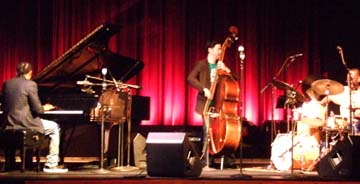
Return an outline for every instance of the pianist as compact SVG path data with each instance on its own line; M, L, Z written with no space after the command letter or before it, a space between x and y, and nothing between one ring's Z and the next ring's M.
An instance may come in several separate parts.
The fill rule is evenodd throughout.
M38 118L40 117L37 116L45 111L53 109L55 107L49 104L41 105L38 95L38 88L36 83L30 79L32 78L33 71L30 63L26 62L22 62L17 65L16 71L18 76L4 82L2 89L4 102L3 104L4 116L4 129L31 129L40 132L50 137L49 151L44 168L44 172L58 173L67 172L68 170L59 166L58 167L60 134L60 129L57 123L47 120ZM15 153L11 153L15 156Z

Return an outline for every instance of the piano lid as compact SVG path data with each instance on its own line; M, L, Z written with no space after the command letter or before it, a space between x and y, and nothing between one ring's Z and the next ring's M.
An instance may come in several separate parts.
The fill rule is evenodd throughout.
M111 36L119 32L119 26L112 24L102 24L95 29L85 37L68 50L62 55L52 62L36 75L32 79L37 82L39 87L39 91L45 90L43 91L52 92L61 89L70 89L76 87L76 81L85 79L85 75L100 75L102 67L107 67L108 69L117 80L121 80L124 82L140 72L144 66L142 61L119 55L108 50L108 42Z

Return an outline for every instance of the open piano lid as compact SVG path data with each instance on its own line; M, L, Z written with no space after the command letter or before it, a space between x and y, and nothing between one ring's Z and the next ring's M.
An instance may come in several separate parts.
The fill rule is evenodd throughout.
M102 67L107 67L108 69L116 79L125 82L141 71L144 66L142 61L119 55L108 50L108 42L111 36L119 32L119 26L112 24L102 24L68 50L58 58L52 62L36 75L32 79L38 83L40 93L46 92L44 93L73 89L76 85L76 81L85 79L85 75L100 75Z

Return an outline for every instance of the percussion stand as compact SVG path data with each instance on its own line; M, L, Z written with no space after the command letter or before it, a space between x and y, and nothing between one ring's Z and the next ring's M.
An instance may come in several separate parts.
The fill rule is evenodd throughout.
M118 145L117 156L117 160L116 167L111 168L112 171L122 171L123 169L123 157L124 153L123 148L124 150L123 145L124 129L124 121L120 121L118 125Z
M126 110L127 128L127 165L125 166L120 165L120 161L122 164L122 159L123 157L120 158L120 153L119 155L120 149L120 145L122 145L119 140L118 146L118 156L117 167L113 168L113 170L118 171L131 171L138 170L138 168L130 165L130 158L131 140L131 112L132 96L131 91L129 87L129 85L123 84L121 85L126 87L125 91L127 91L127 101ZM120 140L120 123L119 125L119 138Z

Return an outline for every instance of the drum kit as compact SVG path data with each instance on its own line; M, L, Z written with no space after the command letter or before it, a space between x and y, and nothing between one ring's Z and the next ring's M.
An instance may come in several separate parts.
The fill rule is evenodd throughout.
M350 132L347 128L347 119L337 115L332 112L329 116L327 115L329 100L329 95L336 95L342 93L344 90L344 86L340 83L336 81L328 79L322 79L312 82L311 89L320 95L324 96L325 101L325 115L324 119L303 119L297 123L293 118L292 122L293 126L291 131L287 133L278 133L271 145L271 166L274 166L277 170L286 171L297 169L304 171L313 171L315 166L325 154L331 150L331 146L339 139L339 135L344 136ZM300 103L306 102L306 98L293 87L286 83L275 79L271 81L277 89L284 90L288 94L286 102L288 105L283 107L297 108L291 104ZM308 128L308 132L303 134L302 126L303 125ZM326 143L325 144L322 149L322 142ZM296 112L296 110L292 110L291 112ZM295 128L294 124L297 124L296 129Z

